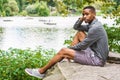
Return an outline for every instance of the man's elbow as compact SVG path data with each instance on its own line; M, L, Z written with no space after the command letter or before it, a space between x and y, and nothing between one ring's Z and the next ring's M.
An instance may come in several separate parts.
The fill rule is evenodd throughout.
M79 27L78 25L74 25L74 27L72 27L76 30L79 30L78 26Z

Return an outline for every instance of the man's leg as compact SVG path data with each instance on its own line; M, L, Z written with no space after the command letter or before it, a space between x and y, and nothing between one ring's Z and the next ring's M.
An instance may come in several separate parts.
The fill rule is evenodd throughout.
M63 48L57 53L59 54L57 54L52 58L48 64L38 70L40 71L38 72L43 73L47 71L47 69L48 69L54 65L56 63L60 61L65 58L69 59L73 59L75 55L75 51L71 49L67 48ZM85 32L79 31L81 32L77 32L73 40L71 45L74 45L82 41L83 41L86 36Z
M69 59L73 59L75 55L75 51L71 49L67 48L63 48L51 59L48 63L48 64L43 67L39 69L39 71L41 74L46 72L47 70L53 66L58 62L65 58Z
M65 58L70 59L74 59L75 55L75 51L71 49L67 48L63 48L48 62L48 64L43 67L39 69L25 69L25 70L29 75L34 76L39 78L43 78L44 77L44 73L50 68L56 64L58 62ZM74 38L72 44L73 45L77 44L77 43L82 41L85 37L86 36L84 32L77 32L77 33Z
M75 35L71 44L71 46L75 45L80 42L84 40L86 36L85 32L81 31L78 31Z

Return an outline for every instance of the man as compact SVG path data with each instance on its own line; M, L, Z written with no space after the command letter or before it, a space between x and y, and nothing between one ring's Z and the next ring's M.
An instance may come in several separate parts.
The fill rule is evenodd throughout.
M37 69L28 69L28 68L24 70L30 75L38 78L43 78L45 76L45 72L54 65L58 62L64 59L64 58L71 59L78 63L86 65L99 66L104 66L107 58L108 56L109 51L108 46L108 42L106 33L101 23L97 20L95 16L96 16L96 12L94 7L92 6L88 6L84 8L83 9L83 13L82 11L83 16L77 20L77 21L74 26L74 29L78 31L73 40L72 45L71 47L67 48L63 48L50 60L48 64L41 68ZM89 23L86 25L82 25L83 20L85 23ZM87 32L87 35L84 33Z

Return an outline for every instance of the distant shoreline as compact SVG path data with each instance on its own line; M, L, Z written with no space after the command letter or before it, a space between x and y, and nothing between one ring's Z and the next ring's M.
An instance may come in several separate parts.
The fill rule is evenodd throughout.
M3 27L9 27L13 26L24 27L30 26L28 27L43 27L43 26L47 27L51 27L64 28L62 27L67 28L72 27L76 21L79 17L80 16L73 16L67 17L55 16L41 17L32 17L28 16L24 17L18 16L15 16L11 17L0 17L0 24L1 22L0 26ZM107 24L108 26L112 26L113 23L114 25L114 19L107 18L107 19L102 18L101 16L97 16L98 20L102 22L102 24Z

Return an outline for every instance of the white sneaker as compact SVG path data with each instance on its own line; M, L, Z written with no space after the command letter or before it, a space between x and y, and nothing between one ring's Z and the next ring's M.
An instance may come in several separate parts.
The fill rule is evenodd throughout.
M27 68L26 70L25 68L25 72L29 74L31 76L32 76L42 79L44 78L45 74L40 74L38 70L39 69L31 69Z

